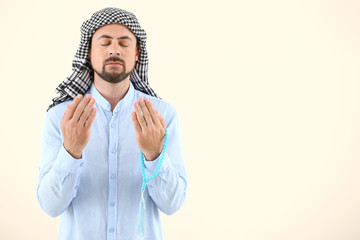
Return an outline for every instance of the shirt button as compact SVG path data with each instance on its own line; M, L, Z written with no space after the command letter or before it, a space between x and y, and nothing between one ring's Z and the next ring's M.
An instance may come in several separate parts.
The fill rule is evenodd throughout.
M110 178L113 179L117 178L116 177L115 173L114 175L113 173Z
M113 128L116 126L113 124L111 124L110 127Z
M114 228L112 226L109 230L109 232L112 232L110 233L114 232Z
M78 186L77 184L75 187L75 191L78 187Z
M112 208L115 204L115 202L111 202L110 205Z
M115 153L116 151L116 149L114 149L113 148L112 153Z

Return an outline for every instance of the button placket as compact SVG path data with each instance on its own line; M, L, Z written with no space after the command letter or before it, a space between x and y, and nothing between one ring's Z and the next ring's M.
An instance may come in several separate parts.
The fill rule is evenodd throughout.
M113 114L110 121L109 126L109 157L108 161L109 167L109 184L108 207L108 224L109 228L108 235L108 239L115 239L116 231L115 233L116 226L117 210L116 206L117 198L117 187L118 189L116 178L117 180L117 163L118 153L117 149L118 143L118 121L117 114Z

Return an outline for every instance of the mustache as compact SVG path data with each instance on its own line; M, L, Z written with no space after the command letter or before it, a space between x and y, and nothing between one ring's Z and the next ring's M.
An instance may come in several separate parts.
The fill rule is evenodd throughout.
M125 61L122 59L116 56L113 56L109 57L109 58L105 60L105 64L109 62L119 62L124 65L125 65Z

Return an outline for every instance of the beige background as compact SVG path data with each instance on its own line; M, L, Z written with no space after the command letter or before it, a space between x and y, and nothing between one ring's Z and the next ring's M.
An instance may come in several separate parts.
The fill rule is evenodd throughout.
M181 122L184 156L189 179L188 194L184 207L173 216L163 215L164 237L168 240L192 239L293 240L313 239L318 240L360 240L360 115L359 108L360 94L360 2L339 0L279 1L192 0L172 1L69 1L8 1L0 0L0 29L1 106L0 143L1 153L0 182L0 239L56 239L59 219L47 216L39 207L36 196L40 146L40 134L44 112L55 95L54 89L71 71L71 62L79 43L81 23L90 17L92 13L107 6L119 7L134 12L148 35L148 49L150 60L149 78L151 85L160 96L177 108Z

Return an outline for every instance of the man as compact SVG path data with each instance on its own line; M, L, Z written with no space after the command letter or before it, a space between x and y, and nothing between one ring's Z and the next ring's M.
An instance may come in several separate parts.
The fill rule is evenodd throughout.
M107 239L134 239L145 231L145 239L163 239L159 210L169 215L175 213L184 203L187 186L187 177L182 156L179 122L176 110L169 104L158 98L147 82L147 68L146 35L132 13L116 8L106 8L93 14L91 18L83 23L81 30L82 36L80 45L73 62L73 74L60 84L57 90L61 95L54 99L45 116L41 144L41 160L37 195L40 206L51 217L62 216L58 235L60 239L94 240Z

